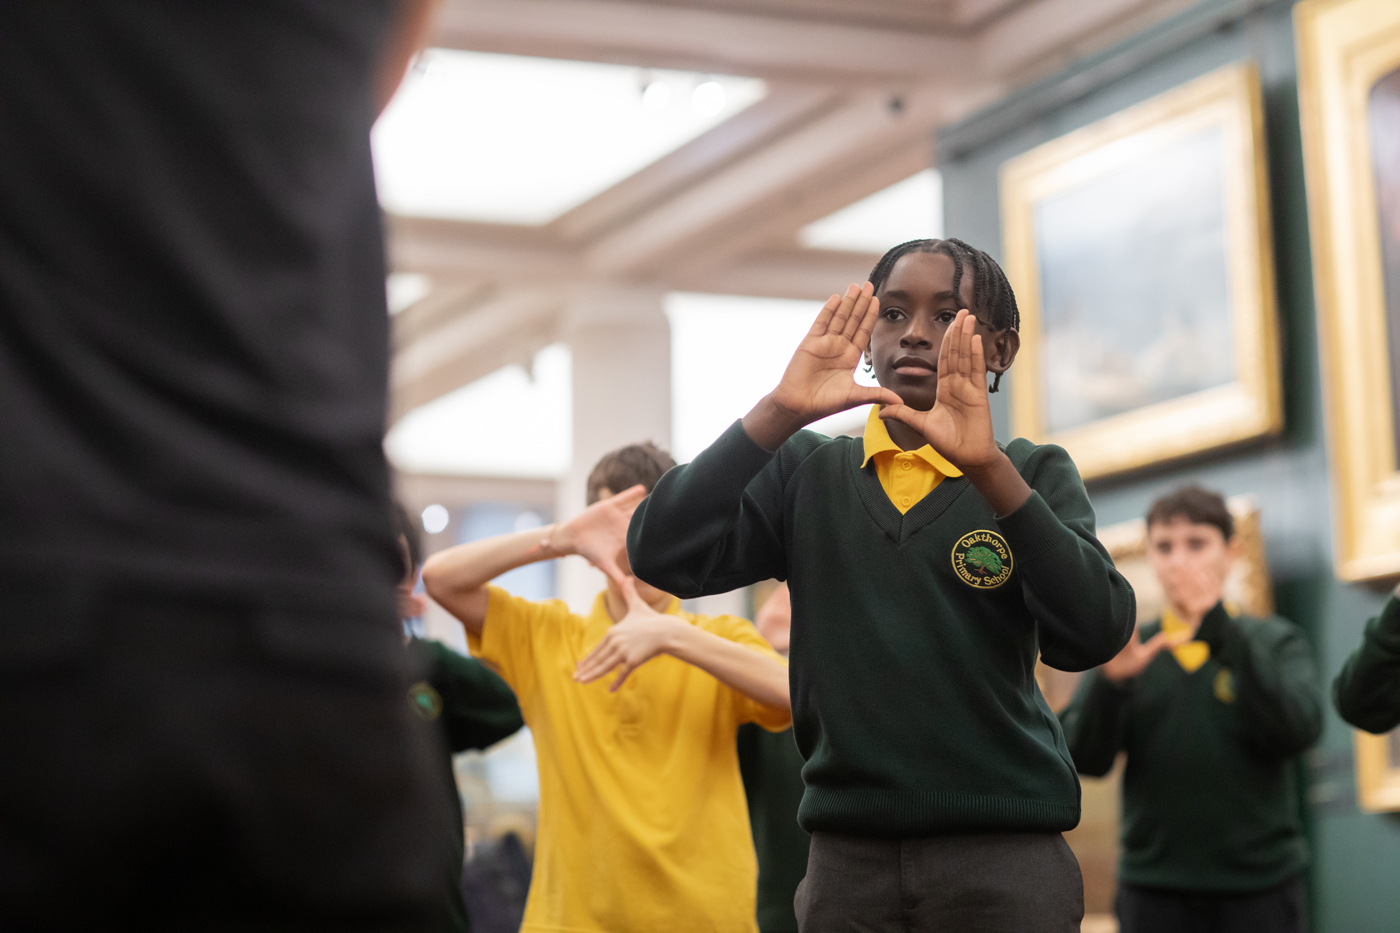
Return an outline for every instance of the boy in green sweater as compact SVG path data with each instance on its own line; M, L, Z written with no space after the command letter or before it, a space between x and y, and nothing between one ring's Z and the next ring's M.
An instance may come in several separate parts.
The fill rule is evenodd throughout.
M447 933L469 933L471 926L461 890L465 846L463 814L453 769L452 754L468 750L486 748L518 732L525 724L515 695L502 678L477 659L463 656L440 642L405 637L413 679L406 698L411 710L434 731L446 786L450 789L452 821L443 827L442 841L450 854L451 875L444 878L435 929ZM406 622L423 614L425 600L413 592L422 563L422 547L417 528L401 505L395 504L395 518L405 570L398 587L399 615Z
M1079 773L1101 777L1111 769L1120 750L1128 753L1123 782L1122 847L1116 908L1122 933L1300 933L1307 927L1302 872L1308 862L1295 783L1295 759L1317 739L1323 726L1317 671L1307 642L1296 626L1278 617L1263 619L1240 615L1221 598L1238 547L1232 517L1220 495L1190 486L1157 500L1147 515L1149 557L1167 598L1162 618L1142 627L1142 637L1084 680L1060 718Z
M1362 643L1348 659L1333 684L1334 703L1343 720L1359 729L1376 734L1384 734L1400 726L1400 587L1391 596L1378 616L1368 621Z
M1112 658L1133 633L1134 595L1094 537L1094 514L1074 465L1062 449L1018 439L1003 447L993 437L986 376L1008 370L1019 346L1015 297L993 259L959 240L918 240L889 251L866 282L828 300L776 388L690 464L671 470L633 516L627 549L638 577L684 597L723 592L767 578L787 579L792 601L790 673L795 737L806 763L799 821L812 835L809 864L794 905L802 932L962 930L1077 931L1082 915L1082 878L1061 833L1079 822L1079 786L1058 724L1032 677L1037 654L1061 669L1082 670ZM828 438L802 429L805 424L864 403L875 403L863 438ZM864 354L881 387L861 387L852 377Z

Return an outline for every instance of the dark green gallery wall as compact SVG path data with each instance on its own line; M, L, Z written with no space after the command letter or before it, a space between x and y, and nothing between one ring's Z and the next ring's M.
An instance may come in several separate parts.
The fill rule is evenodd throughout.
M937 165L944 175L945 231L1000 256L998 169L1008 158L1228 64L1252 58L1259 67L1264 93L1285 386L1286 429L1280 438L1089 486L1101 525L1142 516L1153 497L1186 482L1198 482L1230 495L1251 494L1259 502L1278 611L1303 626L1312 637L1327 684L1359 640L1364 622L1384 602L1385 587L1340 584L1333 575L1330 496L1299 122L1291 2L1205 0L1197 7L962 123L939 131L935 144ZM1350 732L1330 706L1324 738L1301 770L1314 846L1312 885L1316 929L1322 933L1400 932L1400 815L1364 815L1356 807ZM1008 436L1007 392L992 396L999 438Z

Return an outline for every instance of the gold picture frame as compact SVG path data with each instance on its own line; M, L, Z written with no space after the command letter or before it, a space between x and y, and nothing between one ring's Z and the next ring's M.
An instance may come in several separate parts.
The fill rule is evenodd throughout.
M1386 734L1376 735L1354 729L1354 750L1358 805L1363 810L1371 813L1400 811L1400 728Z
M1400 65L1400 4L1387 0L1307 0L1294 7L1300 101L1314 273L1327 417L1337 576L1351 582L1400 575L1400 474L1397 470L1395 391L1387 317L1387 291L1379 194L1372 152L1370 97L1382 80L1392 80Z
M1271 227L1260 85L1252 62L1228 66L1023 154L1003 165L1000 179L1005 268L1021 306L1021 351L1010 387L1013 433L1067 448L1085 478L1111 475L1279 432L1283 423ZM1107 277L1084 285L1083 257L1133 256L1135 263L1106 263ZM1166 217L1175 211L1191 235L1174 237ZM1189 292L1202 282L1209 284L1209 301L1191 305L1200 296ZM1146 299L1114 302L1118 293ZM1146 332L1151 341L1135 341L1134 332ZM1170 254L1154 253L1152 244L1164 245ZM1214 361L1204 370L1199 353Z

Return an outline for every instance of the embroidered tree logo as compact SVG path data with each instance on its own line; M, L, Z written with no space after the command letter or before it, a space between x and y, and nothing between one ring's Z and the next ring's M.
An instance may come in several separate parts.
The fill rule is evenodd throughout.
M1012 573L1012 554L1004 538L996 532L984 529L965 534L954 547L951 555L953 570L962 581L975 589L993 589L1005 583Z
M964 556L964 564L974 572L982 576L995 576L1001 572L1002 566L1001 559L991 550L982 546L977 546L968 550Z

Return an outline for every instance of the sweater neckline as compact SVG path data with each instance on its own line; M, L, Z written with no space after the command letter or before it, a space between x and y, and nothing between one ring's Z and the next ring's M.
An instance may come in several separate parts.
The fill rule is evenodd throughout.
M953 477L945 476L932 491L917 503L906 513L901 513L889 499L880 482L872 463L868 469L862 467L863 449L859 443L852 443L849 448L848 464L859 497L872 519L897 544L901 545L920 530L938 519L971 484L965 476Z

